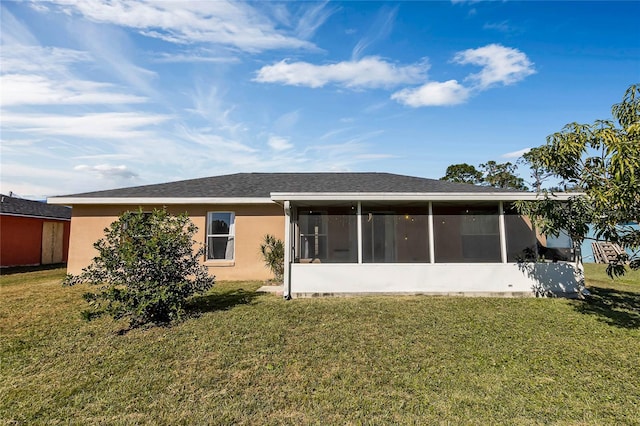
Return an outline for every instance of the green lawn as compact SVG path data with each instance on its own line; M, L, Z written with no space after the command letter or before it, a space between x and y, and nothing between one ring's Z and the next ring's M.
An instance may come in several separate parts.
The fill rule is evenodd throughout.
M0 424L136 424L441 424L640 424L640 281L637 274L614 282L589 265L586 273L593 295L589 300L420 297L364 297L285 300L271 295L256 295L257 282L219 283L214 291L196 302L193 317L177 325L119 333L127 324L103 318L86 323L79 315L84 306L81 287L61 288L64 269L7 275L0 277Z

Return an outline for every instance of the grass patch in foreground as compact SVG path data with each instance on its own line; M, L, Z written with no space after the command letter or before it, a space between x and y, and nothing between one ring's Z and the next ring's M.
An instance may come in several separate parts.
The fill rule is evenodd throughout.
M255 294L258 282L219 283L211 293L193 302L198 315L175 326L135 330L118 336L125 324L102 318L88 323L81 320L83 286L68 288L59 286L64 272L50 272L50 278L35 277L33 281L2 277L0 283L0 421L7 423L38 423L257 424L411 423L496 424L640 424L639 355L640 325L611 323L605 302L598 313L579 310L590 303L561 299L518 299L423 297L366 297L284 300L273 296ZM616 290L613 282L611 289L627 293L628 314L632 316L640 290Z

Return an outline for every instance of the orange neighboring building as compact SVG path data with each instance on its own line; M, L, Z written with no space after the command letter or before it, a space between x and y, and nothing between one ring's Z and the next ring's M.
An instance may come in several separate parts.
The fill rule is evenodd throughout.
M0 194L0 267L66 263L68 258L68 252L70 229L71 208L63 206L49 205L42 202L27 200Z

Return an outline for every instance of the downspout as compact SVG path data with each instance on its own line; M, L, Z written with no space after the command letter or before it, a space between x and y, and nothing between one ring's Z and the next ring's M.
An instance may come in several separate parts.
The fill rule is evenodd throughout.
M291 207L289 201L284 201L285 227L285 233L284 238L285 242L284 253L284 264L285 262L283 285L283 296L285 300L291 300L291 255L292 251L291 238Z

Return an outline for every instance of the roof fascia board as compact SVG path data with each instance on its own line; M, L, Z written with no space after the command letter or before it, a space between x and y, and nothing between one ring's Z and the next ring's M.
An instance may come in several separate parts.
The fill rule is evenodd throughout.
M63 218L59 217L49 216L32 215L24 214L10 213L2 212L0 215L5 216L23 217L27 218L46 219L65 221L69 221L72 219L68 218Z
M283 193L275 192L271 194L271 199L275 201L384 201L502 201L515 201L520 200L531 201L543 199L543 197L536 193L507 192L459 193ZM558 194L553 194L552 198L563 202L573 196L584 195L580 193L562 193Z
M267 197L75 197L72 196L68 197L51 197L47 199L47 203L51 204L70 205L142 205L151 204L165 205L188 204L188 205L201 204L273 204L275 201Z

